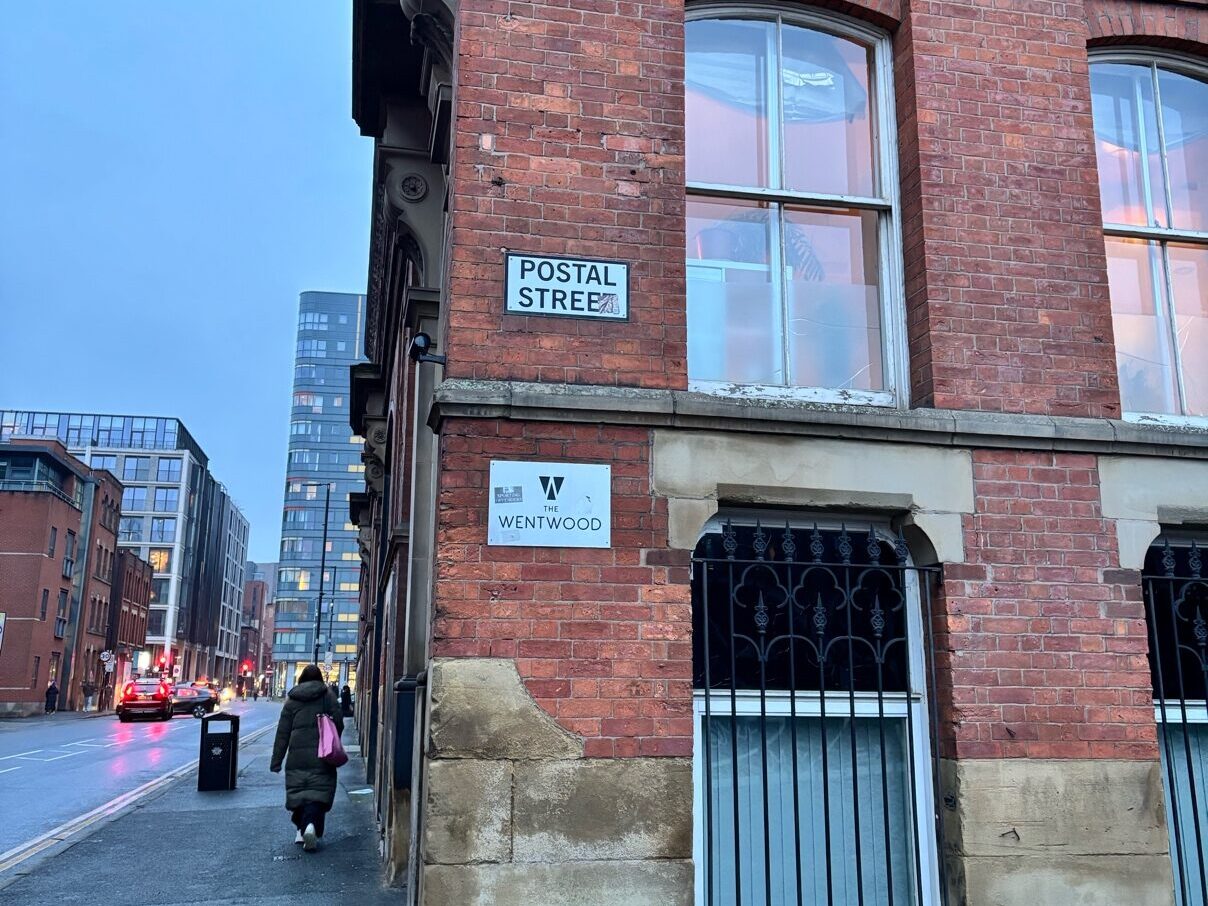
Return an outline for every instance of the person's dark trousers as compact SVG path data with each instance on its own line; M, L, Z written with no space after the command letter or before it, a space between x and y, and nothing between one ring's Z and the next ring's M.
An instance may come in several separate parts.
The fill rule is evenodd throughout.
M292 811L292 820L299 831L303 831L307 824L314 824L317 836L321 838L324 834L324 830L326 809L318 803L309 802Z

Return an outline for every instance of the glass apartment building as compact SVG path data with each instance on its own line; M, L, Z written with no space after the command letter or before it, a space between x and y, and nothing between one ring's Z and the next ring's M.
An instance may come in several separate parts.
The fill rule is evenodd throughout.
M208 470L208 457L178 419L11 410L0 412L0 441L15 437L55 437L91 467L109 470L124 484L117 544L152 564L154 570L147 630L146 662L135 666L144 671L157 667L161 654L187 680L203 676L220 680L233 675L238 652L244 565L249 526L245 517Z
M356 529L349 520L349 493L362 490L364 467L360 458L362 439L351 432L348 413L351 365L363 361L364 295L305 291L300 298L287 469L277 587L273 653L279 689L291 687L301 667L315 659L332 663L330 679L353 683L356 657L360 567ZM329 487L330 495L324 551L324 513ZM322 585L322 612L318 607Z

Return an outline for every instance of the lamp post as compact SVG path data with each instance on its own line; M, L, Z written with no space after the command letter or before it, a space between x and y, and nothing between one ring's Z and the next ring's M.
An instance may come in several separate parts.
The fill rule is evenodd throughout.
M323 598L327 539L331 493L331 485L329 481L326 487L326 492L324 512L319 583L319 591L316 610L314 630L313 663L318 664L319 658L319 637Z

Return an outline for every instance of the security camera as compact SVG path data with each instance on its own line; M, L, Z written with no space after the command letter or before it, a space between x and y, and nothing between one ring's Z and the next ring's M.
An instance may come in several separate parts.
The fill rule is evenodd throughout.
M422 332L415 335L410 344L408 352L410 358L417 363L431 362L443 365L446 364L446 357L442 355L437 355L430 352L433 347L433 341L428 334Z

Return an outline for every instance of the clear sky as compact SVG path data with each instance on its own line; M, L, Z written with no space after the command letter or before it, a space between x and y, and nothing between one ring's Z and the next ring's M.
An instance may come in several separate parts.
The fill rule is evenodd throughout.
M309 289L363 293L366 283L372 142L360 136L350 116L351 1L345 0L59 0L0 3L0 407L178 416L206 451L216 477L227 486L251 522L250 558L277 560L286 456L298 293Z

